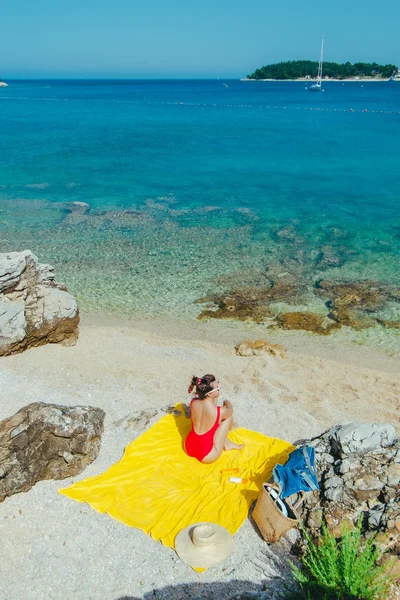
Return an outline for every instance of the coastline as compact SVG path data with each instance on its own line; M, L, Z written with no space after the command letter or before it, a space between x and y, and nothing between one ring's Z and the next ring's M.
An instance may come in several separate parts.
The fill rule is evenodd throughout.
M271 590L288 566L284 553L262 571L257 566L257 558L266 548L248 519L236 536L236 551L224 564L199 575L182 563L172 550L164 547L139 530L130 528L105 515L101 515L86 504L78 504L58 494L57 490L85 477L99 474L121 458L124 448L142 432L126 426L127 418L145 409L158 409L157 420L167 405L187 400L187 385L192 374L215 371L223 386L223 396L232 398L238 425L290 441L319 434L333 424L355 421L368 422L392 422L400 432L398 397L400 389L399 360L356 348L340 350L325 339L301 336L267 336L273 342L282 341L287 349L287 357L283 359L266 356L241 357L236 355L233 345L245 337L254 338L254 329L217 322L197 323L190 327L177 320L122 320L101 315L83 316L80 337L76 346L47 345L2 359L0 378L3 394L0 419L6 418L30 402L42 401L68 405L87 404L100 407L107 412L99 457L80 475L64 481L41 481L27 493L16 494L0 504L0 519L3 536L3 550L13 568L0 567L4 595L32 600L48 597L60 600L66 596L79 600L86 600L89 588L92 600L107 598L141 598L147 593L158 599L179 597L179 590L194 591L200 585L220 585L222 600L244 590L258 589L266 579ZM26 589L26 582L35 577L35 585ZM140 575L134 568L141 564Z
M153 84L112 87L106 82L92 89L79 84L49 86L40 91L25 85L27 118L43 124L35 134L38 144L51 149L41 163L41 171L24 169L19 157L27 155L21 138L3 136L4 151L9 163L0 191L0 209L3 225L0 245L2 251L30 248L44 261L54 265L60 280L66 282L82 310L98 310L106 313L182 315L194 321L206 307L198 300L262 286L279 277L293 280L302 295L271 307L272 316L297 310L327 315L329 311L316 287L319 280L360 282L370 280L400 286L398 264L397 157L397 86L352 86L351 90L334 83L328 97L316 106L302 86L268 85L262 90L232 82L228 92L221 83L189 84L183 97L181 84ZM389 355L400 351L398 330L380 325L354 333L345 330L332 332L328 339L387 347ZM112 133L117 99L121 103L120 136L109 148L102 142L103 122ZM400 323L400 304L387 303L377 318ZM63 159L63 139L66 116L72 125L73 150ZM11 125L18 117L19 103L12 98L3 105ZM334 161L322 160L320 149L329 137L328 154L336 148ZM91 123L91 102L98 102L99 119ZM93 126L93 140L86 142L80 133ZM137 128L144 118L141 143L134 143ZM164 134L172 141L159 160ZM57 109L57 102L49 103L46 98L65 102L65 114ZM137 104L130 104L133 91L140 93ZM57 122L57 135L50 135L54 118ZM153 164L160 164L157 179L152 171ZM352 135L352 144L340 133L345 131ZM109 160L122 169L108 170ZM350 121L348 113L365 113ZM77 128L81 113L88 118Z
M396 374L400 371L400 354L390 355L384 349L377 346L361 345L356 343L349 337L348 341L340 337L319 335L303 331L270 330L265 325L247 321L215 319L205 320L191 320L187 318L170 315L150 316L139 315L132 317L90 312L82 315L83 328L93 330L99 328L111 331L119 331L122 335L146 337L156 336L160 341L172 339L195 346L199 344L216 344L227 349L232 353L236 344L244 339L267 339L270 343L280 344L291 354L308 356L368 369L378 369L384 372Z
M389 78L380 78L382 79L374 78L358 78L336 79L331 78L327 79L322 79L322 82L337 82L341 83L352 82L373 82L375 83L388 82L392 80ZM292 79L261 79L245 78L241 78L240 81L261 81L268 82L266 81L275 82L302 82L315 83L318 79L308 79L304 78Z
M102 210L81 202L57 203L41 200L4 201L1 206L10 230L3 235L0 250L32 248L41 260L53 264L61 281L67 282L69 291L75 296L83 315L114 315L123 322L135 320L145 322L175 323L180 330L242 331L244 335L254 335L260 338L277 339L277 317L292 312L308 313L320 318L328 316L327 297L321 295L318 281L326 280L331 286L353 281L360 295L364 281L376 281L375 285L400 288L397 260L396 216L394 209L388 209L388 217L372 229L369 221L361 228L356 206L347 222L325 214L325 221L320 223L310 211L299 219L275 213L275 204L272 200L267 213L240 207L231 209L213 205L194 208L176 206L174 197L163 197L131 209L121 207ZM342 326L319 339L311 333L284 330L285 324L278 325L283 340L293 339L309 345L311 354L316 346L336 348L337 355L345 348L374 348L388 356L400 355L400 334L396 324L400 318L400 302L386 300L376 313L360 313L354 327ZM246 309L250 321L244 322L226 317L243 317L239 309L247 294L270 288L272 280L282 282L282 297L260 296L261 306L269 306L263 325L257 325L249 305ZM237 314L225 311L224 318L200 322L198 318L218 310L228 302L231 293L238 310ZM342 205L329 202L329 209L344 213ZM27 219L27 225L21 230L21 217ZM52 187L37 183L45 192ZM35 223L40 227L41 235L36 235Z
M99 457L80 475L63 481L41 481L28 492L17 494L0 503L0 519L4 559L0 564L4 596L32 600L72 598L76 600L177 600L208 596L225 600L242 591L277 590L290 575L284 543L270 546L260 539L249 518L235 536L236 550L226 563L199 575L183 564L174 553L145 534L58 494L58 489L103 472L120 459L125 447L162 416L166 406L188 400L187 387L191 376L213 371L221 381L223 396L232 399L238 425L290 441L309 438L336 424L354 421L394 424L400 433L400 330L379 325L356 332L346 325L326 336L300 331L271 330L252 321L199 319L203 296L226 295L231 290L265 285L271 278L288 277L305 292L300 301L275 303L273 313L293 309L328 313L326 302L314 293L316 280L377 281L400 287L397 257L400 244L397 204L396 120L391 116L353 118L344 113L348 98L359 113L365 109L364 98L373 97L372 106L396 110L397 89L393 86L331 86L323 109L332 113L309 113L310 97L301 86L244 86L229 83L229 89L211 82L217 96L201 95L202 83L183 96L181 91L151 95L150 83L134 105L137 90L132 87L125 93L105 85L99 95L73 84L46 87L28 102L14 101L16 90L4 104L5 119L11 127L3 133L5 168L0 194L1 240L4 252L31 248L42 262L50 262L81 308L81 334L76 346L47 345L0 359L1 417L6 419L31 402L97 406L107 412ZM284 346L287 357L237 356L234 347L239 341L261 339ZM31 143L15 133L15 124L23 122L33 139L32 149L45 148L38 172L37 161L29 161ZM157 414L142 428L129 422L147 408ZM400 321L399 302L386 308L385 318ZM262 111L270 103L295 110ZM65 151L66 134L70 142L70 152Z

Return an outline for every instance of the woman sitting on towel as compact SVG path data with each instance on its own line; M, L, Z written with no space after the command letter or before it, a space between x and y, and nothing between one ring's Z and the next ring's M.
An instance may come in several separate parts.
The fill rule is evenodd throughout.
M187 454L203 463L212 463L218 459L223 450L241 449L244 445L238 445L230 441L227 436L232 426L233 408L230 400L225 400L222 406L217 405L220 392L219 384L214 375L208 374L200 378L194 376L188 390L190 394L195 387L196 394L191 401L191 413L192 429L185 441L185 449Z

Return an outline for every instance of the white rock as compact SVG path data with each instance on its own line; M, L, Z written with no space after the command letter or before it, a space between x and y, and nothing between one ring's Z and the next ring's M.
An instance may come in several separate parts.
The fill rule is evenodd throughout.
M18 348L19 344L24 340L26 333L25 329L26 323L24 312L24 304L23 300L15 301L9 301L5 299L0 299L0 353L10 347Z
M330 500L334 502L342 502L344 498L344 491L342 487L334 487L327 489L325 492L325 497Z
M343 486L343 482L341 478L341 477L334 475L325 480L325 489L334 488Z
M21 281L21 278L26 269L28 264L34 262L37 264L37 258L28 250L21 252L13 252L2 254L0 254L0 294L4 293L12 288Z
M46 264L39 264L38 267L38 281L39 283L48 282L54 282L55 280L55 270L53 266Z
M387 485L399 489L400 487L400 464L393 462L388 468L386 473L387 479Z
M385 484L377 477L373 475L365 475L364 477L357 479L353 482L353 488L357 490L379 490L383 488Z
M51 342L76 343L79 319L79 311L74 297L65 290L65 286L56 283L54 269L51 265L40 264L36 256L29 250L0 254L0 356L20 351L30 346Z
M333 448L336 451L342 456L349 454L362 454L372 451L379 451L390 446L395 442L396 436L395 428L390 424L371 424L351 423L338 428L334 433L331 440Z
M27 320L32 328L39 329L45 327L50 323L57 319L69 319L74 317L77 313L78 308L74 297L69 293L54 287L49 287L42 285L37 285L34 290L27 298L25 306Z

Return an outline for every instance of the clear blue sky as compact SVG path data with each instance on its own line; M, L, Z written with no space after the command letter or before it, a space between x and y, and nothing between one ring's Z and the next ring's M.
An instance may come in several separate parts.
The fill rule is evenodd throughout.
M11 0L1 4L0 75L3 79L15 77L141 77L145 78L164 77L241 77L266 63L295 59L318 59L321 35L325 34L325 59L336 61L373 61L400 64L400 0L385 0L379 3L371 0L337 0L328 2L311 0L247 0Z

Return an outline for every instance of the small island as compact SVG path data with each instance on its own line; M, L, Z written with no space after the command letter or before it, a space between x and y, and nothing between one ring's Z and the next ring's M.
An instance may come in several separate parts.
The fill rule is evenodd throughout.
M362 80L383 81L395 76L398 72L398 67L393 64L381 65L377 63L367 63L359 62L353 64L349 62L344 63L328 62L324 62L323 69L324 74L323 79L342 80ZM253 73L247 76L246 80L300 80L315 79L317 74L318 66L318 62L309 60L298 60L281 62L264 66L258 69Z

